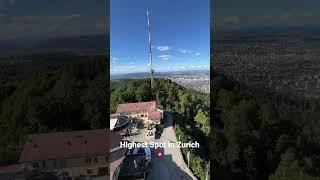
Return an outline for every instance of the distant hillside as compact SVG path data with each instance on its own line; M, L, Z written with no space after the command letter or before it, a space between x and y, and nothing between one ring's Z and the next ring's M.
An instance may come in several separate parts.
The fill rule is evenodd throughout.
M84 50L89 49L101 52L105 50L106 48L106 35L88 35L84 36L70 37L62 38L50 39L35 45L35 48L43 50L53 50L55 49L60 50L67 49L80 50Z
M150 73L148 72L140 72L138 73L119 74L115 74L111 75L111 80L122 79L141 79L145 78L150 77ZM210 71L208 70L191 70L189 71L181 71L163 72L155 72L155 77L161 77L174 75L185 74L205 74L209 75L210 73Z
M107 46L107 38L108 38L106 34L97 34L93 35L89 35L70 37L64 37L44 40L22 39L16 39L4 41L0 41L0 57L10 56L15 55L19 55L49 52L61 52L63 51L80 52L105 53Z

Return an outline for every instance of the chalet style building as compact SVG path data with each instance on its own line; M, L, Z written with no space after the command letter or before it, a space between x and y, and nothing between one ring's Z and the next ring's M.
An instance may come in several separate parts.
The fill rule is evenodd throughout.
M120 104L118 105L116 113L123 116L128 116L134 118L139 118L144 120L146 124L160 124L161 119L163 119L163 110L161 109L159 105L157 105L156 101L152 101L148 102L130 103L123 104Z
M25 172L35 170L43 172L49 172L59 176L67 177L71 179L76 179L79 177L86 177L92 179L100 177L107 177L109 169L109 163L107 150L109 133L107 129L100 129L96 130L88 130L80 131L62 132L30 135L27 139L20 157L19 162L24 165Z

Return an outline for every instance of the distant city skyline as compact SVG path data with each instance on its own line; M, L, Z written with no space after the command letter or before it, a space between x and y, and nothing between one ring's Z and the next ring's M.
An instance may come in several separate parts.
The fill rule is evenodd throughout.
M151 33L153 57L153 67L156 72L191 70L202 70L209 69L210 59L210 0L197 1L195 0L181 0L177 1L163 0L156 0L152 1L146 0L133 1L127 0L110 0L110 52L111 56L110 60L111 67L110 74L122 74L140 72L149 72L148 47L147 24L146 10L149 8L151 21Z

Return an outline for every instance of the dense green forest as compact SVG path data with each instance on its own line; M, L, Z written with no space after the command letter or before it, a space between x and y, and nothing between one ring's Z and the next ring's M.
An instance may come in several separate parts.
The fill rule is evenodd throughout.
M169 112L173 114L175 123L175 128L177 136L180 136L182 142L197 141L200 143L200 148L188 149L182 149L182 152L186 160L186 155L189 149L191 156L190 167L194 174L201 179L205 179L205 175L209 161L209 138L210 127L209 123L210 101L209 94L202 93L188 90L167 79L155 79L155 91L151 92L150 89L150 79L146 79L142 80L131 80L115 81L111 82L110 112L115 112L116 108L119 103L138 102L156 100L164 107L165 112Z
M213 88L211 118L213 118L211 133L211 139L212 169L211 174L215 179L242 180L254 180L258 179L265 180L320 180L320 101L313 99L307 99L295 97L261 88L248 87L216 73L212 79Z
M35 133L41 133L72 130L93 129L106 127L106 116L108 108L107 97L107 89L108 76L105 56L101 55L94 55L90 56L64 56L68 58L64 63L50 63L42 62L0 66L0 145L0 165L4 165L17 162L25 140L28 134Z

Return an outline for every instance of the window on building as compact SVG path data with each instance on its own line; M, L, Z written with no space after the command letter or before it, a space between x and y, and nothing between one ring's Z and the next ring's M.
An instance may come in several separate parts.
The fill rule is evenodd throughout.
M98 157L95 157L95 161L97 164L98 160Z
M87 157L87 163L91 163L91 158L89 157Z
M88 157L86 158L85 159L86 164L87 163L91 163L91 159L92 158Z
M99 176L103 176L107 174L107 167L102 167L104 168L99 168L98 170L98 174Z
M46 162L44 160L42 163L43 168L44 167L46 166Z
M93 172L93 170L92 169L88 169L87 172L87 174L92 174Z
M108 161L108 157L107 155L105 159L106 161L107 163Z
M38 168L39 167L39 163L32 163L33 168Z
M66 160L61 160L60 163L61 167L64 168L66 167Z

